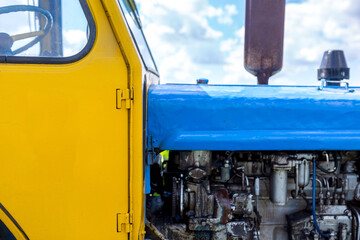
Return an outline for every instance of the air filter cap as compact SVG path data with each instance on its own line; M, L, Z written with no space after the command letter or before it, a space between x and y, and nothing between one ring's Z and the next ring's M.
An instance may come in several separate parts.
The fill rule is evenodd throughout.
M349 79L350 71L350 69L348 68L343 50L329 50L324 52L323 58L319 69L318 70L318 80L323 80L321 79L336 81L340 81L344 79Z

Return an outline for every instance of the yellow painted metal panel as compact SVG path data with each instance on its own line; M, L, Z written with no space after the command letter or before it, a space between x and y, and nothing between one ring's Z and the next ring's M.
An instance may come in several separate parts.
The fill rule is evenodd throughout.
M93 0L88 2L94 15L97 31L96 41L89 55L78 62L64 65L44 65L0 64L0 162L2 169L0 199L31 239L128 239L128 232L117 232L117 213L130 213L133 219L133 230L129 236L133 239L142 238L144 222L143 163L143 101L142 101L144 70L133 42L118 9L114 9L109 13L116 23L112 28L100 1ZM131 109L116 109L116 89L134 89L134 101L129 102ZM120 33L115 37L114 32Z
M4 207L0 203L0 221L7 226L8 229L13 235L17 240L28 240L28 238L21 228L18 226L16 221Z
M138 53L134 45L134 41L129 34L122 34L129 31L125 23L117 2L112 0L101 0L107 12L115 36L123 53L124 58L128 64L129 78L129 89L132 89L133 101L131 101L130 120L130 177L130 196L130 209L129 213L133 216L132 232L130 234L130 239L144 239L145 216L144 173L143 164L144 162L143 154L144 148L144 113L146 109L144 106L144 99L146 96L147 89L151 83L158 83L158 77L151 73L146 71L141 61ZM149 81L145 82L145 76L148 76Z

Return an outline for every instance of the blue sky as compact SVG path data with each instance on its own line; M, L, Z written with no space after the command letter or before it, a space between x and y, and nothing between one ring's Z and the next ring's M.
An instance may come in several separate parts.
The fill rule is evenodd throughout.
M161 83L195 83L196 79L201 77L208 78L211 84L256 84L256 78L243 69L243 57L245 0L137 0L144 30L161 75ZM309 85L317 85L317 71L324 51L330 49L341 49L345 50L347 61L351 69L351 76L350 85L360 85L360 0L350 0L337 1L329 0L287 0L285 32L284 62L282 71L270 79L270 84Z

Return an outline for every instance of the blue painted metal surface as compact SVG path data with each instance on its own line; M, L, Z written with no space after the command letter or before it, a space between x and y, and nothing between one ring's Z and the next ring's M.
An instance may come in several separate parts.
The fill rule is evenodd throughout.
M267 86L232 86L204 85L158 85L150 87L148 95L148 135L152 140L153 147L170 150L360 150L360 88L354 88L355 92L349 92L341 88L327 88L322 91L317 90L317 87Z

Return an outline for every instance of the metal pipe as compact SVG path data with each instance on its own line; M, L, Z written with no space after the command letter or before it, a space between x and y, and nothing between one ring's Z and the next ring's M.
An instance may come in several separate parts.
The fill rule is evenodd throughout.
M255 196L259 196L260 194L260 180L257 176L257 178L255 178L254 185L254 192Z
M319 179L315 178L315 182L316 180L319 184L320 188L320 192L324 191L323 190L323 186L322 183ZM311 181L313 178L314 177L310 177Z
M299 168L298 164L296 164L295 169L295 198L297 198L299 189Z
M319 174L317 174L316 177L321 178L322 178L324 184L328 191L329 191L329 183L327 179L323 176Z
M245 32L245 44L244 65L246 70L257 77L258 81L258 84L268 84L268 78L280 71L282 67L283 55L284 24L285 12L285 0L246 0L246 7Z
M330 169L329 164L329 156L327 152L325 150L322 154L324 155L322 156L325 156L327 164L327 168L329 169L326 169L320 166L321 165L316 165L318 169L319 168L322 172L329 174L332 174L336 172L337 168L337 159L338 158L334 157L335 165L333 169Z
M255 239L260 239L259 234L260 216L259 212L258 211L258 203L260 192L260 180L257 176L254 181L254 185L255 203L255 207L254 211L256 215L255 228L257 238Z
M159 238L161 240L167 240L163 234L147 219L146 219L145 223L148 228L149 228L151 232L155 234L157 238Z
M173 177L172 188L172 217L174 218L176 215L176 210L177 194L177 185L176 181L177 181L176 177Z
M184 189L183 178L183 174L181 174L180 179L181 179L180 182L180 216L183 217L184 205Z
M309 184L310 176L310 168L309 164L307 160L303 160L299 167L299 187L305 187Z
M271 178L270 197L271 200L275 205L282 206L286 205L287 201L287 187L288 175L288 171L284 169L278 170L280 169L274 169L271 174Z

